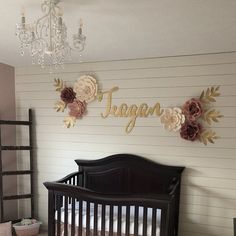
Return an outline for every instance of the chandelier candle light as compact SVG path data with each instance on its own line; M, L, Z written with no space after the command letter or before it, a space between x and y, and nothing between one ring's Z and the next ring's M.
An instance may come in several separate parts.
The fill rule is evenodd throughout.
M29 48L32 58L32 63L41 65L42 68L47 64L50 68L54 67L63 66L64 63L67 57L71 58L71 53L72 49L74 48L81 52L84 50L86 37L82 33L83 23L80 19L80 25L77 33L73 35L73 48L72 48L67 40L67 28L63 20L63 13L62 9L58 5L61 0L44 0L41 6L42 12L46 14L34 22L36 23L30 24L26 23L25 9L22 7L21 14L21 23L16 25L16 35L20 41L20 52L23 57L24 53L24 48Z

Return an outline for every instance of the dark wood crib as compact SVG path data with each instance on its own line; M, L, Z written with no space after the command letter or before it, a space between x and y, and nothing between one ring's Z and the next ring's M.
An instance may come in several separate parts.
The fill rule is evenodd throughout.
M55 182L45 182L44 184L48 190L48 236L126 236L131 235L137 236L141 235L146 236L178 236L178 221L180 192L181 174L185 167L181 167L161 165L136 155L126 154L119 154L96 160L75 160L79 167L79 171L71 174L60 180Z

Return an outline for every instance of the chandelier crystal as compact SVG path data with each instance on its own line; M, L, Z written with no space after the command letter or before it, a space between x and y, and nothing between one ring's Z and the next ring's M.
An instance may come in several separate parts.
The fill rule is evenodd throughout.
M73 35L73 49L67 40L67 28L63 20L63 13L62 9L58 6L59 0L44 0L41 6L41 9L44 14L45 15L40 18L33 24L26 23L25 11L22 8L21 17L21 23L16 25L16 35L20 41L20 52L23 57L24 53L24 49L28 48L32 57L32 63L41 65L42 68L46 65L57 68L59 66L63 66L66 59L71 57L71 52L74 48L81 52L84 50L86 38L83 34L82 30L83 24L81 19L80 21L80 25L77 33Z

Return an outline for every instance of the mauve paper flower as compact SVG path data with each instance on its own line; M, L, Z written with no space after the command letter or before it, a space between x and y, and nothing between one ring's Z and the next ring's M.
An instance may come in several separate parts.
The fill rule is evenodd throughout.
M82 102L78 100L74 100L73 103L69 103L68 106L68 107L70 110L69 115L73 117L76 117L77 119L82 117L84 114L86 110L86 102Z
M174 108L168 108L164 109L164 111L160 118L161 123L163 124L165 129L170 131L174 131L175 132L179 130L184 122L185 122L185 117L182 113L182 111L180 108L176 107Z
M72 90L74 89L70 87L65 87L61 92L61 100L65 102L66 104L68 103L72 103L76 97L76 93Z
M194 121L201 116L203 112L201 104L199 100L194 98L193 98L189 100L184 104L182 109L183 113L189 121Z
M180 136L184 139L188 140L193 141L197 139L199 134L200 134L201 130L202 129L200 124L198 122L194 121L192 122L186 121L183 125L180 130Z

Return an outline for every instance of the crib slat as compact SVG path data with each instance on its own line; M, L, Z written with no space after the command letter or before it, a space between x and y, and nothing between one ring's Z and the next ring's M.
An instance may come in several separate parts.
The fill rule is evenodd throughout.
M69 204L73 203L72 202L72 198L70 196L69 198ZM67 183L67 184L71 185L71 179L69 179Z
M135 207L134 220L134 235L138 235L138 228L139 214L139 206L136 205Z
M86 236L89 236L90 234L90 202L87 202L86 213Z
M160 225L161 223L160 232L161 235L164 234L165 230L166 232L166 226L168 229L168 234L170 234L175 230L172 228L167 226L167 220L166 222L167 215L167 211L163 209L162 211L161 209L161 221ZM172 217L173 219L173 216Z
M147 236L147 207L144 207L143 214L143 236Z
M156 210L154 207L152 210L152 234L150 235L155 236L156 236Z
M122 221L121 217L122 209L120 205L118 207L118 216L117 231L117 236L121 236L121 219Z
M94 234L92 235L97 236L97 230L98 216L97 218L98 212L98 204L96 203L94 203Z
M83 214L82 215L83 209L83 202L81 199L79 202L79 221L78 232L78 236L82 236L82 228L83 228L82 224Z
M77 173L76 178L76 185L79 186L79 175Z
M71 229L71 235L75 235L75 198L72 198L72 210L71 208L72 212L72 216Z
M126 231L125 235L128 236L130 235L130 206L127 206L126 209Z
M64 210L65 210L64 215L64 236L68 236L68 198L66 195L65 198L64 205L65 203Z
M102 209L101 214L102 212L101 219L101 236L105 236L105 217L106 205L102 204Z
M60 236L61 234L61 208L58 208L57 211L57 224L56 222L57 226L57 236Z
M114 212L113 209L113 205L110 205L109 220L109 236L113 236L113 221L114 215L113 217Z

